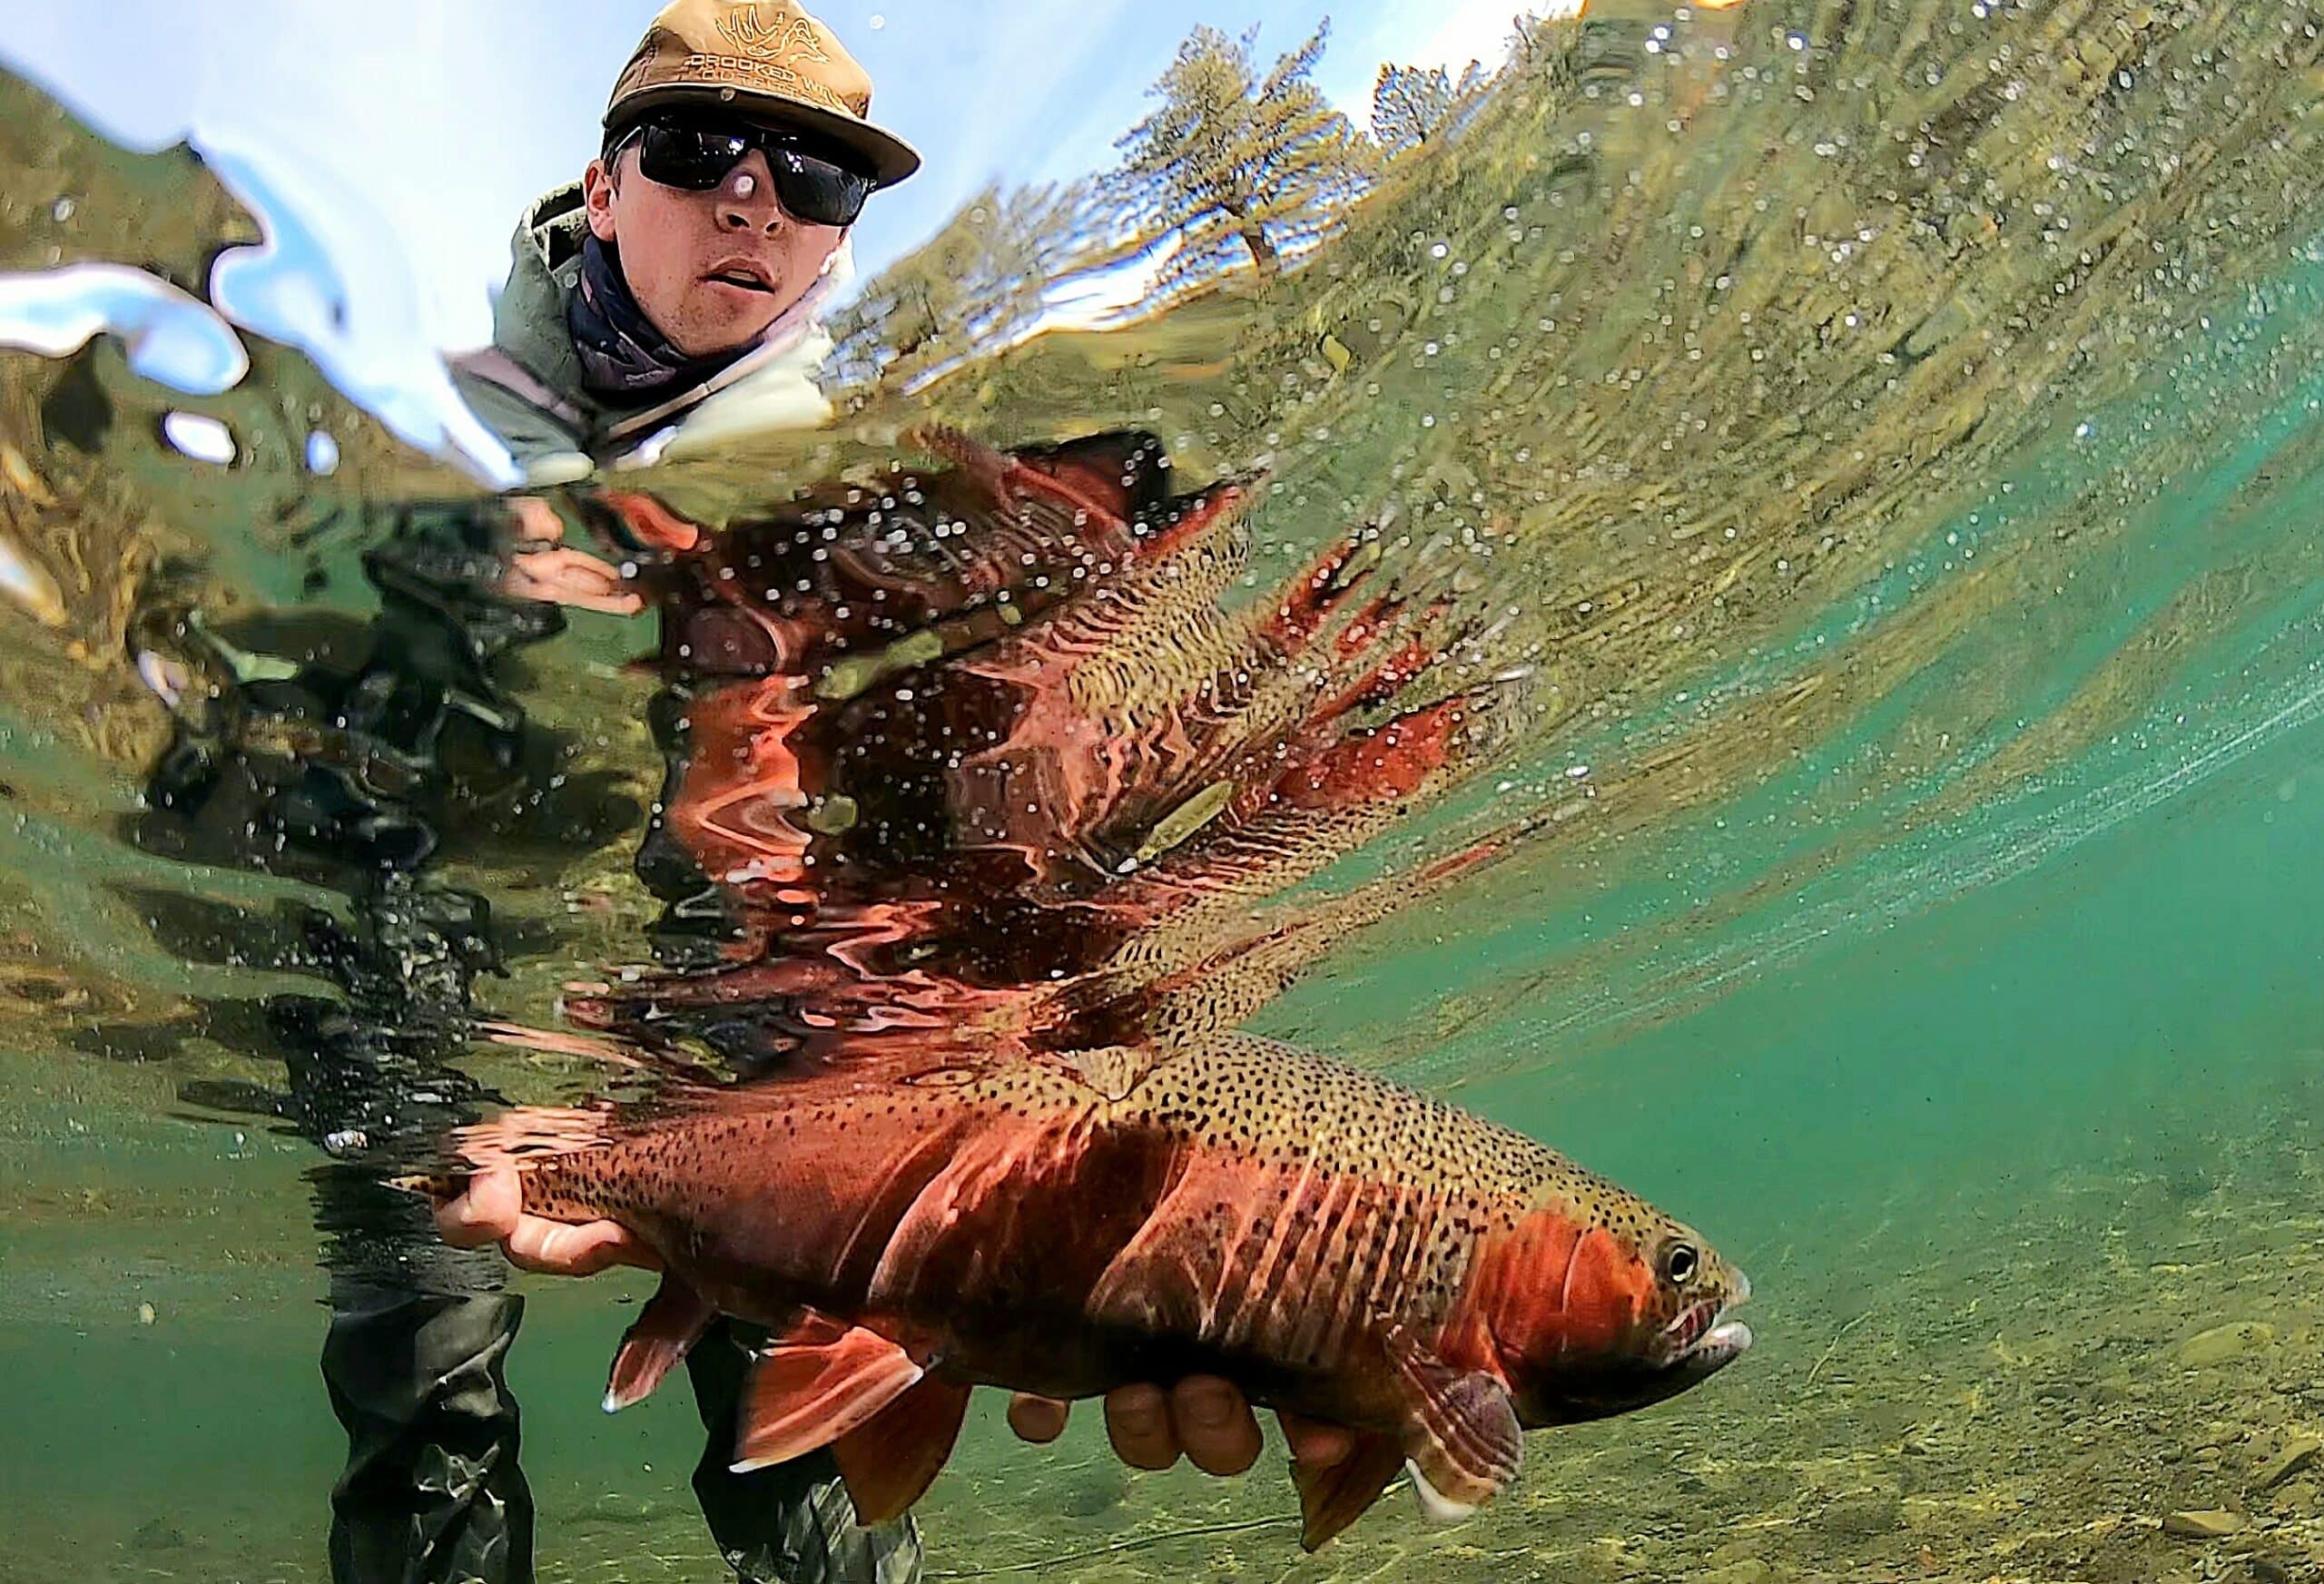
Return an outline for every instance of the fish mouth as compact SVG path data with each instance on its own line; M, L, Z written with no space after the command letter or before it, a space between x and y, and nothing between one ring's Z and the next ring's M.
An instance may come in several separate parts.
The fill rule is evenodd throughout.
M1737 1272L1732 1293L1721 1297L1701 1301L1685 1309L1665 1327L1658 1343L1665 1367L1683 1368L1699 1378L1729 1363L1749 1348L1754 1339L1748 1325L1728 1317L1733 1310L1750 1298L1748 1278Z
M1752 1345L1754 1335L1748 1324L1740 1321L1728 1320L1712 1326L1680 1356L1679 1362L1689 1370L1706 1375L1731 1363Z

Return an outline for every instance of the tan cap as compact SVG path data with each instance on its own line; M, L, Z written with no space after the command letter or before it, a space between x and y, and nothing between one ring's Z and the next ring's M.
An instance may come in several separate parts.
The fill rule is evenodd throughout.
M905 141L869 122L872 80L826 25L790 0L675 0L655 17L613 90L604 120L607 129L632 122L656 108L691 104L729 108L757 119L812 132L857 154L883 186L901 180L919 168L921 157Z

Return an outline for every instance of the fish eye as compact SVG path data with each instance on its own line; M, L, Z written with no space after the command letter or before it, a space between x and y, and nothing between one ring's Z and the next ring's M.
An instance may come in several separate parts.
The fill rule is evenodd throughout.
M1665 1279L1674 1286L1685 1286L1695 1279L1701 1268L1700 1254L1694 1246L1682 1241L1675 1241L1665 1247L1660 1257L1661 1272Z

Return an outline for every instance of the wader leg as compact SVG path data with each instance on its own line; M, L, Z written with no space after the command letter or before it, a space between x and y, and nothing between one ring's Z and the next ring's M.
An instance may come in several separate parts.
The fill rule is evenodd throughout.
M852 1505L828 1451L741 1475L731 1471L743 1386L754 1348L765 1340L759 1330L723 1319L713 1326L688 1353L687 1364L708 1441L692 1482L720 1551L745 1584L918 1584L922 1568L921 1540L912 1517L867 1529L855 1523Z
M518 1412L503 1378L503 1359L521 1321L522 1299L507 1294L456 1295L377 1289L337 1294L321 1363L330 1402L349 1437L349 1461L331 1494L330 1576L340 1584L531 1584L534 1507L518 1463Z

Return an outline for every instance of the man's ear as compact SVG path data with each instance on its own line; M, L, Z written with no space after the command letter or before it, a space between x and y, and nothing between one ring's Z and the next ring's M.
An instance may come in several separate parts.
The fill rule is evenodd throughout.
M615 194L612 170L603 159L591 161L585 173L583 185L586 220L592 233L602 244L615 241L615 227L612 206Z

